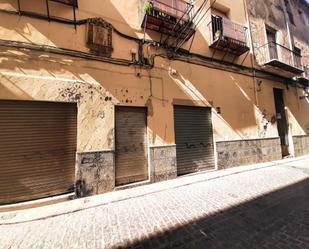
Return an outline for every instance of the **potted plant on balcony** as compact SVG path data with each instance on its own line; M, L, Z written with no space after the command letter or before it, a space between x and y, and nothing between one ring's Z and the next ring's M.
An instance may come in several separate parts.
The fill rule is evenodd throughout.
M163 19L169 19L169 16L163 12L159 11L161 12L158 12L158 17L159 17Z
M214 40L216 40L220 38L221 34L221 30L217 30L214 35Z
M153 12L154 7L153 3L149 1L146 1L144 4L144 9L147 14L151 14L152 10Z

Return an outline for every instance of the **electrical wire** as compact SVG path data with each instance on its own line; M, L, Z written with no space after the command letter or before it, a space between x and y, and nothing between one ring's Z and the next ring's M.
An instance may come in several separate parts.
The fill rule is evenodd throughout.
M128 66L133 65L132 61L124 59L116 58L109 58L96 55L80 51L73 50L69 49L56 47L47 45L41 45L28 43L24 42L14 41L4 40L0 39L0 47L7 47L26 50L39 51L47 52L61 55L65 55L75 57L86 59L99 61L104 62L106 62L117 65Z
M214 0L214 1L211 5L210 3L210 7L206 10L202 16L197 22L195 25L195 29L196 29L200 26L198 26L202 20L203 20L205 16L208 12L213 6L215 4L216 0ZM176 50L174 51L177 51L185 42L188 37L188 33L185 39L183 39L183 41L181 43L176 45ZM206 4L208 2L207 0Z
M205 7L208 1L209 0L203 0L203 2L196 12L194 14L192 18L192 22L194 23L195 22L195 18L199 15L200 15L200 14ZM174 43L177 48L177 45L181 36L188 28L189 27L189 23L186 24L186 25L181 31L178 35ZM186 40L188 36L188 33L185 38L182 39L182 41L186 41Z
M41 45L22 42L4 40L0 40L0 46L5 47L11 47L19 49L29 49L37 51L42 51L86 59L99 61L113 64L118 65L126 66L137 65L129 60L118 58L109 58L84 52L63 48L56 47L45 45ZM209 57L199 54L193 53L189 51L181 49L181 53L182 52L181 56L185 55L186 56L199 58L203 61L211 61L215 63L225 64L226 65L234 68L236 73L240 70L249 70L252 74L256 72L256 77L265 78L265 75L270 76L266 78L270 80L277 79L281 81L279 82L289 83L293 85L301 85L303 89L304 86L297 81L292 79L286 78L267 72L257 69L253 67L249 68L241 65L228 62L221 61L219 62ZM31 17L35 17L40 19L49 20L65 24L70 24L83 25L87 23L89 19L83 19L75 21L63 18L56 17L50 16L50 17L40 14L30 12L26 11L19 11L6 10L0 9L0 12L10 14L19 15L23 15ZM124 38L135 41L140 44L143 40L135 37L130 36L121 32L112 26L115 33ZM155 57L160 56L164 56L161 54L152 56L150 65L138 64L145 68L154 68L154 63ZM155 42L151 40L147 40L146 43L152 44ZM212 3L212 5L206 10L206 14L216 1L216 0ZM186 62L191 63L201 63L197 62L187 60ZM203 3L198 10L203 9ZM205 14L199 19L198 23L200 22ZM176 58L174 59L180 60L180 58ZM207 4L207 0L204 0L204 4L205 1ZM201 65L205 66L203 63Z

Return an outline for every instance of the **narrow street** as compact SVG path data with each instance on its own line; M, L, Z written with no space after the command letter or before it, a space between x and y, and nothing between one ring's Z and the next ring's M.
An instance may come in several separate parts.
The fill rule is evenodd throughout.
M243 167L217 172L211 172L189 176L166 182L142 186L136 188L118 191L111 193L104 204L91 206L92 198L103 198L105 195L88 198L88 208L45 217L35 218L26 221L20 220L11 224L3 224L15 219L7 213L0 214L2 224L0 228L0 249L25 248L50 248L54 249L67 248L169 248L235 248L304 249L309 248L309 157L296 159L281 163L276 163ZM81 201L80 199L37 209L55 210ZM128 198L123 198L116 201L111 201L113 196L120 193L124 196L128 193ZM16 211L15 215L31 211Z

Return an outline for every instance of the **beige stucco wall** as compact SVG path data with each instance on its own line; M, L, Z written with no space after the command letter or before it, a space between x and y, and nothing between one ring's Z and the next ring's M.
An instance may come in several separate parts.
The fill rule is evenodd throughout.
M267 43L266 30L265 25L277 30L277 42L282 45L292 50L294 45L301 49L303 66L308 66L309 52L309 48L308 37L309 33L308 26L304 25L298 12L300 10L309 18L308 12L305 10L309 7L301 1L290 1L294 21L295 25L291 24L288 16L286 12L286 8L283 0L246 0L248 11L252 36L253 47L255 52L254 63L257 68L264 63L269 58L263 58L263 45ZM275 113L272 88L280 88L284 90L284 99L287 113L289 128L290 135L301 135L308 134L309 110L308 99L300 99L305 93L303 89L289 86L284 84L269 80L262 80L261 89L258 89L258 102L262 110L264 110L268 117ZM272 69L271 72L281 75L285 75L285 71ZM279 59L283 61L289 60L281 54L279 49Z
M61 60L61 56L49 55L39 61L37 57L24 52L18 52L18 60L12 56L4 58L1 71L1 84L0 99L19 99L79 102L79 138L83 141L79 146L81 151L95 150L103 147L113 149L113 144L103 140L112 134L113 124L113 104L139 106L147 105L149 114L148 125L153 135L152 144L174 143L173 116L173 104L197 105L208 106L210 101L216 107L221 107L222 116L214 114L215 128L218 139L236 139L255 136L255 119L253 115L253 104L247 105L253 100L252 82L250 78L231 73L221 73L217 70L188 64L181 62L171 62L167 60L157 59L157 67L151 71L138 69L133 67L129 68L96 62L79 61L71 58L71 62L62 63L54 62ZM102 114L107 123L96 118ZM222 91L229 91L229 98L225 96ZM98 133L102 138L95 143L91 140L99 138ZM106 96L111 96L112 100L105 101ZM176 75L171 75L171 70L176 70ZM244 113L239 118L238 113ZM138 71L141 76L136 76Z
M135 66L127 67L48 53L28 51L17 51L16 49L3 47L0 51L1 58L0 79L0 99L20 99L24 100L78 102L78 152L114 149L114 105L148 106L148 121L149 137L151 145L174 144L173 104L209 106L213 105L213 122L216 141L272 137L278 137L277 126L269 123L271 116L275 114L272 87L278 87L284 89L287 108L290 114L289 120L292 133L296 135L308 133L309 104L304 100L300 101L293 86L287 91L285 84L264 80L261 88L257 90L256 79L250 76L186 63L178 61L171 61L159 57L155 58L155 69L145 69ZM76 31L73 26L21 16L8 15L0 13L0 39L11 40L42 44L88 52L86 45L86 26L78 26ZM102 17L113 24L119 30L127 34L138 37L143 37L140 27L139 1L102 1L96 0L96 4L90 4L85 0L80 0L76 18ZM136 42L127 40L113 33L113 58L131 59L130 49L137 48ZM212 53L208 48L207 20L200 26L191 50L211 57ZM217 2L230 8L229 14L230 18L242 24L246 23L242 0L232 1L218 0ZM51 10L55 14L69 17L73 14L69 8L63 9L58 4L52 3ZM22 7L44 13L44 5L34 5L37 0L22 1ZM0 8L16 8L16 1L0 1ZM163 51L153 47L144 48L145 54L161 53ZM147 38L158 38L158 34L147 32ZM250 55L244 64L250 66ZM216 111L217 106L222 110L220 115ZM242 61L242 56L237 62ZM298 95L303 94L298 90Z
M308 4L306 5L300 1L298 3L294 1L290 1L291 6L292 6L291 10L293 15L294 23L296 25L290 24L290 28L292 36L292 43L297 47L301 49L302 53L302 62L303 66L305 66L309 68L309 44L308 46L309 40L309 6Z
M1 14L0 18L2 25L0 32L1 39L14 40L49 45L53 45L58 47L74 49L82 51L88 51L86 44L86 25L77 26L76 32L73 26L60 24L53 22L49 22L23 16L19 17ZM140 0L132 0L128 1L116 0L93 0L91 5L87 0L78 0L79 7L76 11L77 20L95 17L100 17L109 22L118 30L126 34L139 38L144 38L144 33L141 27L142 19L141 13L143 7ZM209 50L210 36L208 32L211 12L210 7L211 1L208 1L207 5L199 17L204 16L197 28L197 30L192 47L192 52L200 53L211 57L214 52ZM231 20L240 24L246 26L246 21L243 0L239 0L231 2L224 0L217 0L215 6L224 6L228 10L228 15ZM131 59L130 52L132 48L138 49L136 43L131 41L125 40L114 34L113 39L114 48L113 57ZM46 10L45 1L29 0L20 2L22 10L29 11L46 15ZM73 19L73 13L71 8L54 2L50 2L50 11L51 15ZM4 1L0 0L0 9L4 9L17 10L17 4L15 0ZM145 38L147 39L160 40L160 35L156 32L147 31ZM245 55L238 57L237 62L241 63L245 57ZM202 1L201 0L196 3L195 11L197 10ZM190 41L183 45L183 48L189 48ZM248 57L244 65L250 65L250 61ZM222 58L222 53L217 53L216 58ZM231 61L233 57L228 55L226 59ZM175 45L170 38L170 44Z
M277 37L277 43L284 46L292 51L294 45L302 50L302 65L308 67L309 63L309 26L305 24L299 13L300 9L303 15L306 15L309 21L309 6L299 1L290 1L294 24L291 23L287 14L285 5L283 0L247 0L248 12L250 19L250 23L252 36L253 46L255 50L256 57L256 66L261 65L270 59L267 56L267 46L264 46L267 42L265 25L277 31L276 33ZM279 47L278 51L279 60L289 63L291 56L289 52ZM276 70L272 70L274 73L285 74L285 71Z

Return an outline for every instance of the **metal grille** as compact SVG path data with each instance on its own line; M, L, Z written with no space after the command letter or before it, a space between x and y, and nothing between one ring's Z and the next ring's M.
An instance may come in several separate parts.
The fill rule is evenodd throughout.
M115 126L116 130L116 185L121 185L146 180L148 176L147 153L148 149L147 142L147 121L146 108L132 107L116 107L116 114L115 116L116 122Z
M215 168L214 157L213 132L211 118L211 109L209 108L175 106L174 109L175 135L176 144L177 166L178 175L182 175Z
M66 193L74 191L76 147L77 119L77 109L75 104L52 103L44 102L10 101L0 101L0 204L13 203Z
M152 0L151 2L153 3L154 7L154 9L162 12L174 17L178 19L184 18L186 20L188 19L188 15L187 13L189 8L188 5L189 5L186 1L180 0Z
M211 30L210 35L212 36L211 39L213 41L219 38L220 36L226 38L232 39L239 42L245 44L243 45L247 45L247 28L244 26L234 22L226 18L225 18L218 16L213 15L212 18L211 25L209 25L209 26Z

